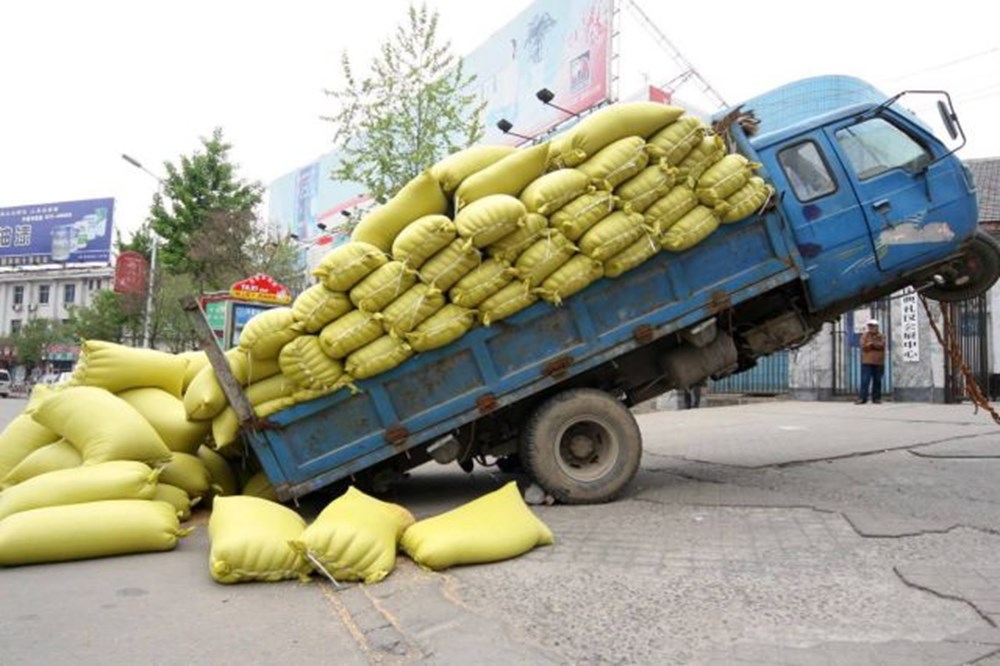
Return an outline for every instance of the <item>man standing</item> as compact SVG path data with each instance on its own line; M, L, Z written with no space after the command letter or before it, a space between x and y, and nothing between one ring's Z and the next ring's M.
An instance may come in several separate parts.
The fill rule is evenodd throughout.
M867 322L866 330L862 335L860 340L861 354L861 385L859 395L855 404L867 404L870 388L873 405L881 403L881 393L885 356L886 339L879 329L879 321L872 319Z

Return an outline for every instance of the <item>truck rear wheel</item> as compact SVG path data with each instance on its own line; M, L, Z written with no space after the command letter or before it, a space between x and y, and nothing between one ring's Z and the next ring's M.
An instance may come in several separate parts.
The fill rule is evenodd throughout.
M641 434L634 417L626 407L607 393L592 389L571 389L552 397L535 411L526 425L521 437L520 458L536 482L558 501L571 504L599 503L613 500L637 473L641 457Z
M922 293L929 298L943 302L956 302L970 299L985 293L1000 278L1000 244L989 235L978 230L960 257L941 267L939 274L944 279L944 283L926 288Z

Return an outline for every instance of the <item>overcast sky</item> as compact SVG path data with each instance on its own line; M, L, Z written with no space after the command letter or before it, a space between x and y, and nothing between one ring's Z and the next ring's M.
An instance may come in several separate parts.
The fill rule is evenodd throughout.
M339 85L339 54L345 50L361 62L403 16L407 0L240 2L233 0L175 0L169 2L36 0L3 3L0 19L0 206L114 196L118 226L126 235L142 222L157 182L120 159L121 152L135 156L154 172L163 173L162 163L194 150L216 125L224 128L243 176L266 183L331 149L332 128L318 117L332 110L321 89ZM982 4L964 0L945 2L882 2L846 0L831 4L792 2L674 2L639 0L640 6L730 104L800 77L840 72L867 79L889 94L905 88L945 88L952 94L969 140L962 157L1000 156L1000 29L982 13ZM437 0L443 34L460 54L471 50L530 3L526 0L495 1ZM668 58L627 11L622 20L624 89L647 77L654 81L672 76Z

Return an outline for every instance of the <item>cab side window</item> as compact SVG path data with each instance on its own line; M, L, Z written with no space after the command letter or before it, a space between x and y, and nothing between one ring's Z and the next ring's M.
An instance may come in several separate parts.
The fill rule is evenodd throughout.
M932 160L930 153L907 134L882 118L874 118L838 130L835 136L841 148L861 181L868 179L895 168L901 168L914 172L926 167Z
M837 186L816 144L811 141L805 141L784 149L778 153L778 160L798 200L802 202L808 202L836 191Z

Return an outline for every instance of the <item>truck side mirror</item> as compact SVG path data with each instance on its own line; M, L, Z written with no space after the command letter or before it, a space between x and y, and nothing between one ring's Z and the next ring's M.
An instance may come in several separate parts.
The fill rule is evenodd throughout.
M943 124L951 139L955 141L958 137L958 130L955 123L956 119L955 116L943 99L938 99L936 105Z

